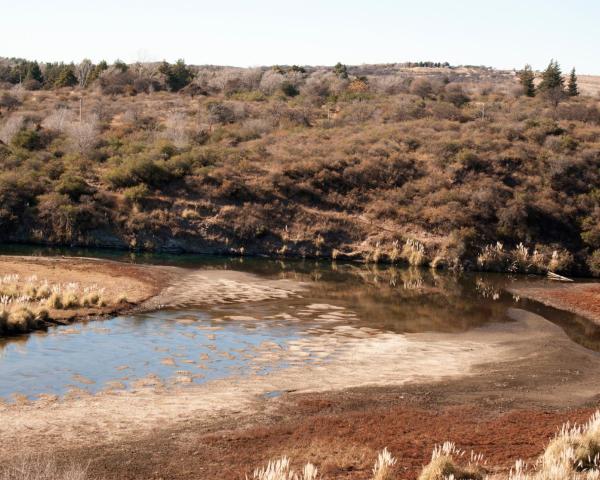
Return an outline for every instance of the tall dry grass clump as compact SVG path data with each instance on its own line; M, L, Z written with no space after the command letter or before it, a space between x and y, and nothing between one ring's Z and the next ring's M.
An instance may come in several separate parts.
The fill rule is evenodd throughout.
M560 250L553 250L550 255L548 249L543 247L530 249L521 242L512 250L505 248L501 241L494 244L486 245L481 251L477 258L477 264L480 269L490 271L524 273L534 273L561 272L568 271L572 265L573 259L572 255L568 252Z
M403 247L401 256L407 261L409 265L414 266L421 266L426 264L427 260L425 252L425 247L422 243L417 240L413 239L407 239Z
M51 284L47 280L41 281L35 276L28 277L23 279L18 275L6 275L0 278L0 334L25 333L38 328L49 318L49 309L54 310L101 307L106 305L105 290L95 285L85 286L73 282L63 284L59 283Z
M372 480L391 480L392 478L393 468L397 461L385 447L382 452L380 452L373 468Z
M543 480L557 478L556 474L560 472L564 478L583 479L600 478L600 411L597 411L586 424L572 426L567 423L549 444L541 458L539 471L535 479Z
M252 477L252 480L316 480L318 472L316 467L310 463L306 464L301 472L297 473L291 469L289 457L283 456L282 458L268 462L267 466L255 470Z
M318 468L309 462L303 468L301 472L295 472L290 465L290 459L284 455L281 459L269 461L266 466L256 469L253 474L250 480L315 480L324 478L318 474ZM392 480L393 476L393 469L397 461L385 447L384 450L380 452L373 468L371 480Z
M72 466L64 468L60 468L52 461L36 458L27 457L23 459L7 465L0 466L0 480L85 480L89 479L86 469L78 466Z
M465 464L461 464L465 452L456 448L455 444L451 442L446 442L443 444L435 447L433 451L430 463L424 468L418 478L420 480L445 480L449 479L462 480L483 480L485 472L480 464L481 460L481 456L472 453L469 461Z

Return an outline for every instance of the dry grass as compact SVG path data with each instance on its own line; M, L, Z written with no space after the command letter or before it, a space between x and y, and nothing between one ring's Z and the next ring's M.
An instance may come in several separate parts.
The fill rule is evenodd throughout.
M65 468L60 468L52 461L34 457L26 457L26 458L8 465L0 466L0 480L85 480L89 479L86 469L76 466L72 466Z
M491 473L482 456L472 452L468 456L453 443L447 442L434 448L430 461L421 471L418 480L600 480L600 411L598 411L583 425L564 425L539 458L533 465L529 466L522 460L518 460L510 471L505 473ZM74 466L60 469L54 462L34 457L26 457L21 460L0 466L0 480L86 480L88 476L85 468ZM246 480L324 480L328 476L323 476L314 464L306 463L300 470L294 470L289 457L283 457L269 461L266 465L255 470L251 477L246 476ZM398 462L385 447L379 454L368 480L394 480L403 478L398 471Z
M40 281L37 277L33 276L22 279L18 274L0 276L0 334L23 333L39 328L40 324L49 318L49 310L62 310L80 308L97 308L105 306L110 302L105 295L105 290L95 285L83 286L77 283L50 283L46 280ZM125 299L119 299L109 303L119 303Z
M430 462L424 467L419 475L417 480L600 480L600 411L597 411L586 424L573 426L566 424L549 444L537 461L529 467L523 460L518 460L508 473L489 473L492 469L488 468L481 455L472 452L468 456L453 443L447 442L434 448ZM317 468L309 463L301 473L294 472L290 466L290 461L286 456L281 459L269 462L268 466L255 470L252 480L313 480L319 478ZM401 479L396 470L397 460L385 448L379 455L372 471L371 480L384 480Z
M301 472L295 472L290 465L290 459L285 456L280 459L269 461L266 466L255 470L251 480L315 480L323 478L319 474L318 469L311 463L306 463ZM394 478L393 473L393 469L396 464L396 460L389 452L386 448L380 452L373 468L371 480L391 480Z

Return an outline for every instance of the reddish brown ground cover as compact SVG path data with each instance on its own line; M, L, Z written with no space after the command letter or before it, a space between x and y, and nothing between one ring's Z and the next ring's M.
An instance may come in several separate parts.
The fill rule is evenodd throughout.
M433 392L421 390L375 389L294 396L284 399L275 410L265 401L265 413L243 422L222 419L212 426L194 423L157 431L147 437L103 447L94 446L61 452L59 458L90 462L90 473L106 479L242 479L256 467L273 458L288 455L296 467L307 461L314 462L327 479L367 479L378 452L386 446L398 459L397 479L413 479L428 461L433 447L446 440L453 441L468 454L472 450L483 453L491 470L509 470L517 458L533 460L541 453L548 441L564 422L583 422L594 412L593 406L571 409L549 409L515 406L501 407L480 402L476 404L445 404L452 395L452 385L433 386Z

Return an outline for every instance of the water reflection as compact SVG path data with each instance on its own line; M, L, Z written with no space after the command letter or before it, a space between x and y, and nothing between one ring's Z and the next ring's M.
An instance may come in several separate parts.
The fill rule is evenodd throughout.
M185 266L191 269L233 270L256 275L258 288L259 281L285 280L303 284L300 290L290 290L289 295L259 296L257 301L203 302L202 290L181 286L181 292L191 292L184 308L163 310L51 329L46 333L0 340L0 398L18 393L33 397L42 393L63 394L137 388L195 384L233 375L263 375L291 365L326 364L336 349L315 351L303 347L322 335L330 339L337 335L366 336L381 332L404 334L439 332L459 335L472 329L511 322L506 310L516 306L536 313L561 326L571 339L590 349L600 350L600 329L585 319L515 297L505 290L516 277L494 274L455 274L424 269L366 266L353 264L191 256L178 257L150 255L127 257L129 261ZM519 282L540 283L543 279L518 277ZM189 281L198 281L198 277L190 274Z

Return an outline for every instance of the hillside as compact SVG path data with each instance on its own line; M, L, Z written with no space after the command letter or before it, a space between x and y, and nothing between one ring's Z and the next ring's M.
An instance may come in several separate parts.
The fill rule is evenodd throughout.
M135 250L339 258L489 270L600 274L600 112L596 95L600 84L595 77L581 77L579 96L554 99L541 95L526 97L514 73L479 67L368 65L353 67L282 67L247 69L169 65L91 66L87 74L78 67L69 74L59 68L51 85L41 76L15 84L10 60L0 61L0 173L0 239L4 242L97 246Z

